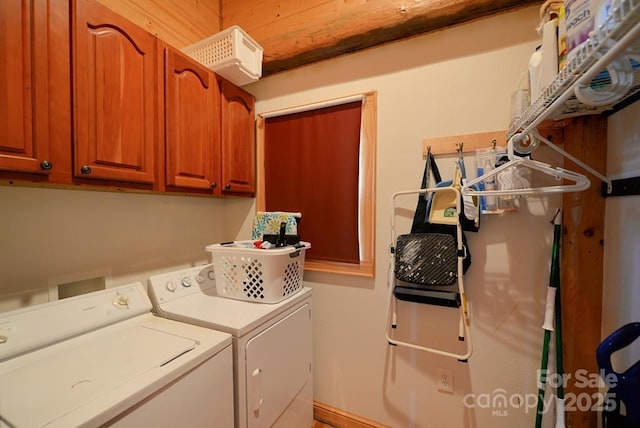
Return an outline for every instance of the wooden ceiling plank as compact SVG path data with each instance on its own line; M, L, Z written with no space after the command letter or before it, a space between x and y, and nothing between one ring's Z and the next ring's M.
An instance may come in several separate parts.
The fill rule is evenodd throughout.
M117 13L126 17L139 26L177 48L181 48L199 41L220 31L220 12L218 0L97 0Z
M237 24L250 34L264 49L263 76L378 45L418 35L487 16L540 3L540 0L430 0L407 2L402 0L378 1L348 0L317 0L306 2L298 0L246 0L242 1L222 0L222 28Z
M301 14L305 14L309 17L310 10L327 3L332 3L336 0L265 0L261 1L249 0L240 1L236 0L222 0L221 5L221 10L224 10L224 14L222 24L223 29L234 25L238 25L253 36L253 32L266 24L280 23L284 20L294 15Z

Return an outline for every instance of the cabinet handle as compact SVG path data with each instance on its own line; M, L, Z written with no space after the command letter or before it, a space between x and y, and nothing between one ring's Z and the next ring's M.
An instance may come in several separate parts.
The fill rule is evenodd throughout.
M256 414L259 412L260 408L263 404L264 400L262 396L262 383L263 385L262 378L263 378L262 373L262 369L257 368L252 372L254 399L253 410Z
M229 190L231 189L231 185L230 183L225 185L225 190Z
M211 188L214 189L217 187L217 183L216 182L212 182L210 185Z
M80 170L80 171L83 175L87 175L91 173L92 171L91 167L87 165L83 165Z
M46 160L43 160L40 164L41 169L44 170L48 170L52 169L53 165L50 161Z

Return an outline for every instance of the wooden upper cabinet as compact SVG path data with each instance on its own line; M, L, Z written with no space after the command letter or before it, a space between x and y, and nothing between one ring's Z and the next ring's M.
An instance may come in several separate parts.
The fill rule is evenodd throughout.
M48 7L35 7L32 0L1 0L0 5L0 121L0 170L5 170L32 173L48 173L52 166L48 131L48 70L47 51Z
M206 67L94 0L0 0L0 158L0 179L58 184L98 185L152 191L183 191L200 194L250 196L255 195L255 100L252 95L218 76Z
M167 45L164 49L165 55L165 142L166 164L166 186L190 189L206 189L213 193L219 187L220 177L220 98L216 76L207 68L171 47Z
M78 0L73 3L73 28L74 140L74 176L136 183L153 184L156 179L156 159L160 137L159 116L160 71L157 39L151 34L92 0Z
M222 136L221 140L222 148L222 193L255 194L255 99L253 95L220 78Z

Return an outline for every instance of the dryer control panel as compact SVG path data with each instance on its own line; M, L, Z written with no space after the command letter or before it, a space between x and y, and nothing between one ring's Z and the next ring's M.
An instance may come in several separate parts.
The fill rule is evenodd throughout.
M205 292L210 295L216 295L215 278L215 272L212 264L199 266L152 276L149 281L149 292L154 302L160 304L186 296L195 293L201 293Z

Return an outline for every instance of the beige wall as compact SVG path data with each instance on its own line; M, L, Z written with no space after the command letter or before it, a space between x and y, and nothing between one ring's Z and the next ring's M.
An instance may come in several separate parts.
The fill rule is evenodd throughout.
M0 311L45 301L49 298L48 287L50 283L103 275L109 276L108 285L116 285L136 280L145 281L152 272L208 262L204 247L207 243L223 241L235 236L239 226L237 218L246 216L253 201L224 201L220 199L194 198L174 196L76 191L52 189L0 187L0 222L2 229L0 246ZM103 4L165 41L179 48L198 41L220 30L219 2L212 0L98 0Z
M134 281L146 282L151 274L210 262L205 249L206 244L226 241L234 237L241 226L238 219L243 219L249 215L253 200L225 200L212 198L49 189L8 187L2 186L0 190L0 222L2 229L0 244L0 311L47 301L49 282L63 282L91 277L95 274L109 276L107 286L124 284Z
M603 339L624 324L640 321L640 267L637 262L640 258L640 196L609 198L606 205L605 228L605 270L604 274L602 335ZM611 116L608 122L608 158L607 173L614 178L636 177L640 175L640 110L640 103L636 103ZM640 339L632 345L623 349L614 356L614 369L621 372L640 359Z
M501 409L465 408L463 398L468 394L496 396L501 390L515 403L518 397L536 393L536 371L540 363L545 288L548 284L552 229L549 222L559 201L559 197L523 199L519 213L500 216L484 216L479 234L467 234L474 262L465 277L471 308L474 353L468 364L404 348L390 348L385 339L388 288L391 194L419 186L423 165L421 151L423 138L507 129L511 96L536 44L537 7L527 9L331 60L267 78L246 87L257 95L257 113L373 90L378 91L377 242L375 280L361 279L307 272L305 282L314 289L314 324L315 400L396 427L506 427L532 426L536 409L513 405ZM400 304L399 334L411 340L430 340L432 345L460 346L457 342L457 312L428 305ZM438 393L435 381L437 368L451 368L454 372L454 394ZM406 209L398 219L400 232L407 231L416 199L412 196L402 203ZM445 177L451 176L453 157L437 158ZM507 416L493 415L492 410L506 410ZM474 170L474 160L467 156L469 170Z

